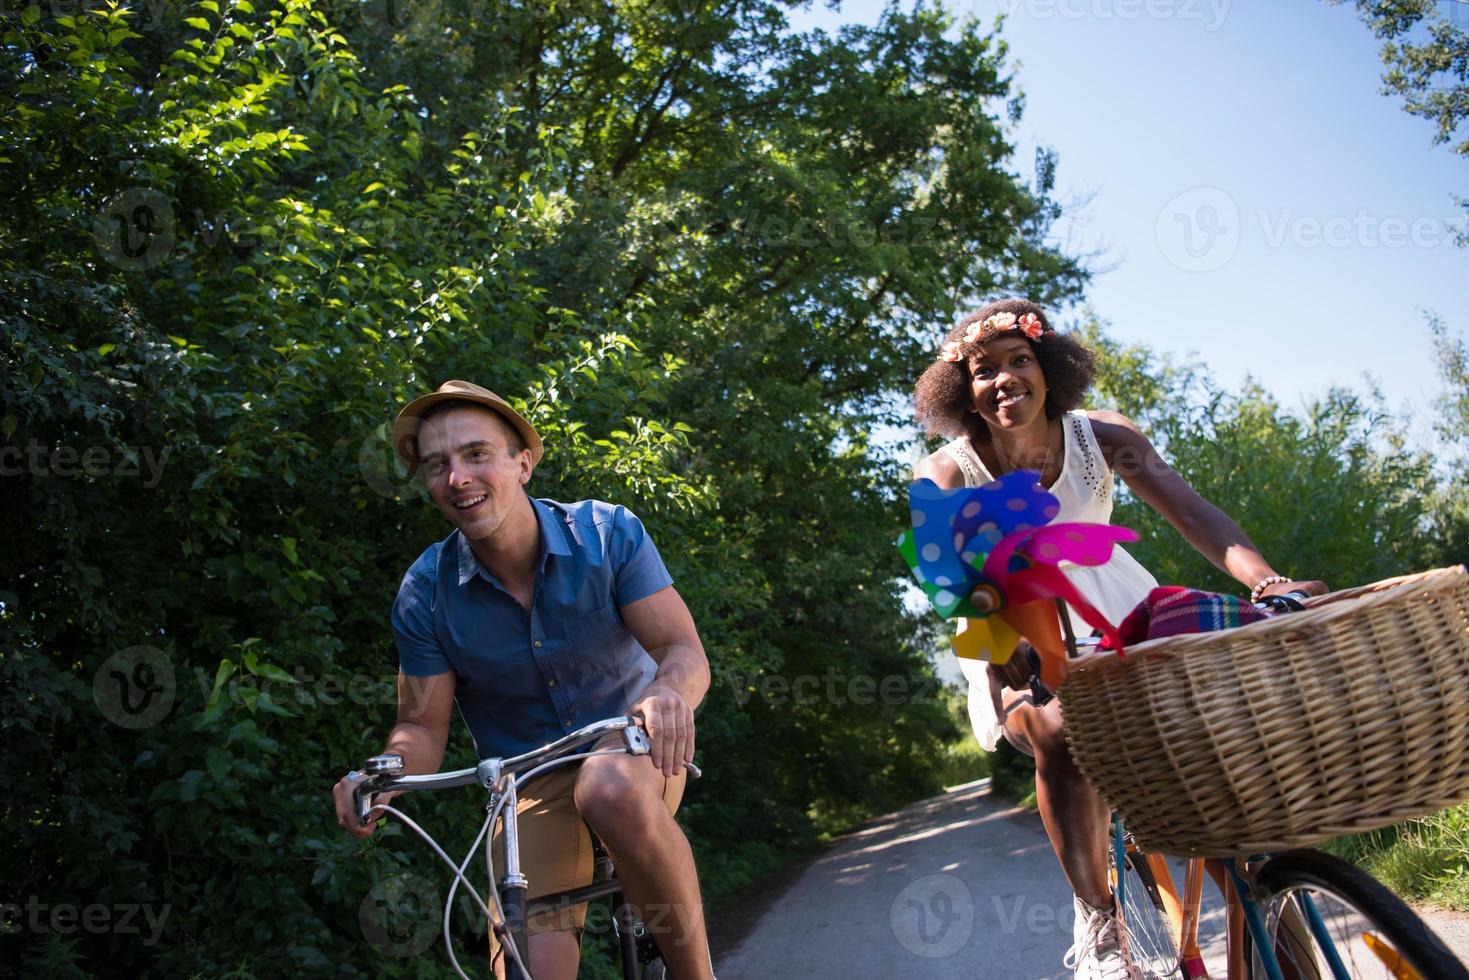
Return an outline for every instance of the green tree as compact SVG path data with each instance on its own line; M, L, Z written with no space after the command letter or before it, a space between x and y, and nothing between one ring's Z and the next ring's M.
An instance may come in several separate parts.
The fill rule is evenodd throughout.
M1469 563L1469 347L1463 338L1452 335L1442 320L1436 316L1430 316L1438 371L1443 390L1436 404L1439 415L1435 426L1440 440L1439 470L1440 482L1431 500L1432 518L1432 561L1438 565Z
M1107 335L1102 320L1088 313L1081 328L1102 356L1096 387L1097 404L1124 412L1137 420L1170 465L1202 495L1234 518L1281 573L1326 580L1333 588L1345 588L1424 568L1431 560L1440 480L1429 453L1413 447L1406 423L1388 413L1379 396L1338 388L1296 412L1283 408L1267 391L1250 382L1239 392L1222 391L1205 368L1161 357L1147 347L1121 344ZM1240 586L1201 557L1166 521L1124 488L1112 521L1138 530L1143 537L1131 550L1160 581L1238 594Z
M1429 120L1434 126L1434 143L1449 144L1456 155L1469 157L1469 134L1460 131L1469 115L1469 14L1462 13L1463 3L1442 3L1437 0L1354 0L1359 16L1382 42L1384 93L1399 96L1407 113ZM1469 209L1469 198L1459 198L1459 204ZM1461 230L1460 244L1469 241ZM1347 0L1330 0L1337 5Z

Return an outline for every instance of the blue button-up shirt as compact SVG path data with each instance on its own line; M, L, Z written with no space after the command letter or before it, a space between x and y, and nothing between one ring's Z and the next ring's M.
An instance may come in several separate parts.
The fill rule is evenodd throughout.
M532 602L529 612L482 566L459 529L425 550L404 576L391 615L403 674L420 677L456 673L456 702L482 757L515 755L535 749L591 722L624 714L656 670L656 664L627 629L619 609L667 587L673 580L639 519L625 508L594 500L566 504L532 497L542 540Z

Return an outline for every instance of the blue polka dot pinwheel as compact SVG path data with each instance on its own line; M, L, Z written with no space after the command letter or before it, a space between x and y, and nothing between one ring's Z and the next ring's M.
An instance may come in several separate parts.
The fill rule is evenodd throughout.
M1066 646L1062 637L1057 599L1071 605L1085 622L1100 630L1120 654L1122 646L1115 627L1082 595L1057 566L1062 561L1091 566L1106 564L1116 543L1137 540L1137 534L1128 528L1088 523L1051 523L1059 512L1059 500L1040 486L1038 472L1014 471L981 487L944 490L925 478L909 486L912 526L895 543L934 608L942 617L961 620L953 644L957 656L1004 665L1023 636L1041 655L1040 680L1054 692L1065 677Z

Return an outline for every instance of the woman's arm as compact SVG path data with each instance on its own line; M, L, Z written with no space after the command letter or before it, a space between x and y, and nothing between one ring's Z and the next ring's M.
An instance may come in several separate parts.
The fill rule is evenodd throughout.
M1132 420L1114 411L1089 411L1095 435L1112 468L1139 497L1162 516L1205 558L1249 589L1278 574L1241 529L1228 515L1202 497L1166 463ZM1273 584L1262 591L1266 595L1300 591L1315 595L1329 591L1320 581L1289 581Z

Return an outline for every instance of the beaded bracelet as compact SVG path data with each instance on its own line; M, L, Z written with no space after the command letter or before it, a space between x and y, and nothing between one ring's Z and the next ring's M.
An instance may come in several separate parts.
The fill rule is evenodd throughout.
M1272 575L1259 582L1252 590L1250 594L1250 601L1252 604L1258 602L1263 591L1271 585L1294 581L1287 576Z

